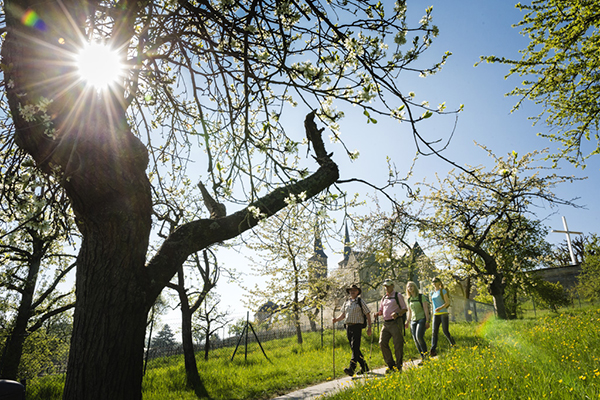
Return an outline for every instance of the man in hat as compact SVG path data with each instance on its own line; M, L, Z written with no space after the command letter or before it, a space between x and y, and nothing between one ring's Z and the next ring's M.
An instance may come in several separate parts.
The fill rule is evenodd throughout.
M374 317L383 316L384 322L381 331L379 342L384 360L388 367L386 373L402 370L403 360L403 349L404 345L403 332L404 323L401 316L405 314L408 309L402 295L394 290L394 283L388 279L383 282L385 290L378 312L374 314ZM393 339L396 360L395 362L389 344L390 339Z
M366 326L368 335L371 336L371 318L370 311L366 303L359 297L361 290L355 283L346 289L349 297L344 303L341 309L341 314L337 317L333 317L333 324L345 318L345 325L350 346L352 351L352 355L349 367L344 369L344 372L350 376L353 376L358 362L361 367L360 374L364 374L370 370L360 349L362 333L362 329Z

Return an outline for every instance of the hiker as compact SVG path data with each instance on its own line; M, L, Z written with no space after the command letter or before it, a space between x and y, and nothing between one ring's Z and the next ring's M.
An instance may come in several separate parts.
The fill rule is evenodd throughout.
M374 314L376 319L379 315L383 316L384 322L381 331L379 342L384 360L388 367L386 373L402 370L403 360L404 340L403 336L404 320L402 317L407 311L407 307L405 302L403 296L394 290L394 283L388 279L383 282L385 290L378 312ZM396 360L395 362L389 344L390 339L393 339Z
M431 319L430 314L430 306L428 297L419 292L419 290L415 282L409 281L406 287L406 293L408 305L408 315L406 325L407 328L410 323L410 330L417 349L420 353L422 359L421 363L425 360L428 354L427 344L424 339L425 331L429 328Z
M431 294L431 298L433 305L432 332L430 355L432 357L437 355L437 348L438 336L440 324L442 325L443 333L449 342L451 347L455 347L455 342L449 331L449 317L448 308L450 305L450 300L448 292L439 278L436 277L432 282L435 289Z
M359 374L364 374L370 370L360 349L362 333L362 329L367 327L367 335L371 336L371 318L370 311L366 303L359 297L362 291L355 283L345 290L350 296L344 303L341 309L341 313L337 318L333 317L333 324L345 318L345 325L347 336L352 352L349 368L344 368L344 372L350 376L353 376L358 362L361 368Z

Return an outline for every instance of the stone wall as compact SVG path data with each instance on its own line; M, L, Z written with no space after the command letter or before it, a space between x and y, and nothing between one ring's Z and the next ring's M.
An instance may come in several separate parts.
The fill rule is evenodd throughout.
M570 289L577 285L578 281L578 277L581 272L581 265L572 265L570 266L551 268L541 269L535 271L541 278L549 282L554 283L560 282L564 289Z

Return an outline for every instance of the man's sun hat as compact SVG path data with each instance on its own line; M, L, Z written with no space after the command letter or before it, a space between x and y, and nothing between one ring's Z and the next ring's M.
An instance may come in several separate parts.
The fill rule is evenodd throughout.
M359 296L362 292L360 288L355 284L352 284L350 287L346 288L346 292L349 293L351 289L356 289L358 290L358 294Z

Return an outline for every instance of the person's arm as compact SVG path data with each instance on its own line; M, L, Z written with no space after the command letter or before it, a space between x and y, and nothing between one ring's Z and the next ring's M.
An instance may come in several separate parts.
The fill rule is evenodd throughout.
M412 311L409 307L407 317L405 325L406 328L408 328L409 324L410 320L411 322Z
M380 303L379 310L373 314L375 320L378 316L383 315L383 298L382 301Z
M398 312L398 316L401 316L409 311L409 310L404 299L404 296L400 294L398 294L399 303L400 311Z
M335 323L344 319L346 315L345 312L341 312L343 313L338 316L339 317L334 317L332 321L334 323Z
M424 296L421 294L423 302L423 308L425 315L426 319L426 323L425 325L426 329L428 329L430 324L431 319L430 306L426 296Z
M340 312L341 312L339 316L337 317L333 316L332 321L334 324L339 321L340 321L346 317L346 307L347 301L345 301L342 305Z
M435 310L435 312L439 312L441 309L446 308L450 306L449 296L447 290L443 289L441 289L440 292L440 294L443 300L444 300L444 304L439 307L438 306Z

